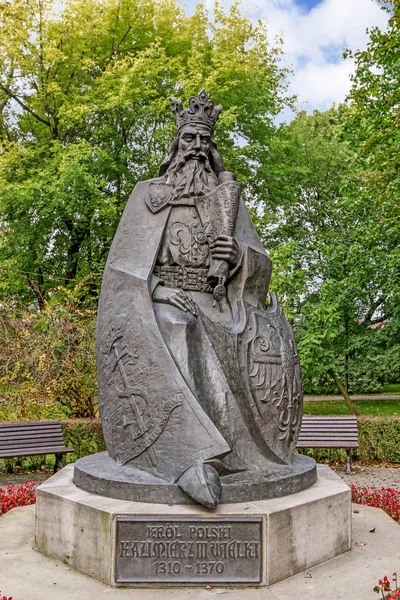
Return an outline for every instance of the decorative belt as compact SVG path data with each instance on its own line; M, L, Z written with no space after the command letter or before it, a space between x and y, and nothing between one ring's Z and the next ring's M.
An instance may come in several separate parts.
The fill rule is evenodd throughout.
M166 286L179 288L190 291L198 291L212 293L212 289L207 280L208 268L185 267L181 266L162 266L156 265L153 270L153 274L158 277L164 282Z

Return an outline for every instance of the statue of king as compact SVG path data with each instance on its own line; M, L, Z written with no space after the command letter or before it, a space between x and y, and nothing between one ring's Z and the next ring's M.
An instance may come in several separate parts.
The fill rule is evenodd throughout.
M271 265L241 198L241 187L233 173L226 171L213 138L213 130L221 110L203 90L184 108L181 101L172 98L171 102L177 125L177 135L157 178L137 184L128 201L113 242L105 269L98 312L97 348L100 410L109 459L140 484L166 489L164 502L197 502L212 509L220 502L248 500L287 494L307 487L315 481L315 464L312 459L293 454L302 418L302 388L299 362L291 329L274 294L270 294L267 311L265 307L271 274ZM134 486L131 499L143 499L143 494L137 497ZM148 502L156 497L150 493Z

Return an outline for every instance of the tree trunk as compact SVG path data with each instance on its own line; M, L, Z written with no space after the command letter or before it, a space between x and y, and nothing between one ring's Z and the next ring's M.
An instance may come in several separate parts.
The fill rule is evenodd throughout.
M42 288L43 282L43 277L42 272L43 271L39 270L38 277L38 281L36 282L31 278L29 274L25 274L25 277L31 289L35 295L38 302L39 308L41 312L45 310L45 298L44 293Z
M340 392L343 397L345 402L349 409L352 414L356 415L358 414L356 410L355 406L344 386L339 379L337 375L333 369L329 369L328 371L330 375L331 375L337 386Z

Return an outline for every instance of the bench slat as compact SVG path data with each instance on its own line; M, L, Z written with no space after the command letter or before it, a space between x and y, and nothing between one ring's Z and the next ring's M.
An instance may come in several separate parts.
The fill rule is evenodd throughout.
M61 437L63 432L60 430L48 430L50 431L42 430L38 430L30 431L26 429L22 431L17 430L6 432L0 432L0 439L6 439L12 437L23 437L34 436L38 437L43 436L52 436L57 435Z
M308 431L301 430L300 434L301 436L318 437L318 436L331 437L331 438L336 436L351 437L357 436L357 431L342 431L334 430L336 431L318 429L320 430L306 430Z
M36 427L46 428L49 427L61 427L61 421L35 421L33 422L29 423L22 422L18 422L0 423L0 429L12 429L17 428L24 429L22 428L30 429Z
M58 448L52 447L51 448L41 447L42 448L30 449L28 452L23 450L17 450L6 452L0 452L0 458L8 458L20 456L32 456L48 454L64 454L74 452L74 450L69 448L62 447Z
M35 443L39 444L43 444L47 440L52 443L59 442L64 443L63 436L51 436L29 437L31 438L23 437L18 437L10 439L0 439L0 448L4 444L10 444L8 443L17 444L35 444Z
M3 435L17 431L18 432L33 432L37 431L48 432L55 431L60 432L62 431L61 426L51 426L43 427L36 425L30 428L26 427L14 427L0 428L0 435Z
M317 442L310 442L304 443L300 442L300 443L296 445L296 448L358 448L358 442L330 442L322 444Z
M312 437L308 436L304 437L303 436L299 437L298 442L300 442L304 443L312 441L319 442L334 442L341 443L354 442L358 442L358 438L354 437L348 438L343 438L339 436L334 438L330 437L322 436L318 436Z
M308 422L302 423L302 428L325 428L334 429L334 428L339 426L344 429L356 427L357 423L342 423L338 422L332 423L328 423L324 421L325 422Z
M307 428L324 428L333 429L339 427L345 429L351 429L356 427L356 423L347 423L341 424L340 422L330 423L323 422L321 423L312 423L308 422L306 423L302 423L302 427Z
M14 440L7 442L0 442L0 453L3 449L6 450L12 448L33 448L43 446L65 446L64 440L57 439L55 440Z

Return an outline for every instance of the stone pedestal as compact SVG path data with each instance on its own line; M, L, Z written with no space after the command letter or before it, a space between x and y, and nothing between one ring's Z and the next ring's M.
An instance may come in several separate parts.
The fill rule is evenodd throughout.
M40 552L111 586L119 585L165 587L171 585L193 585L197 584L230 585L234 584L260 586L270 585L338 555L351 549L351 493L347 485L328 467L319 465L317 482L307 490L281 498L235 504L223 504L212 512L198 505L164 505L118 500L88 493L76 487L72 480L74 465L69 465L40 486L37 491L36 518L36 548Z

